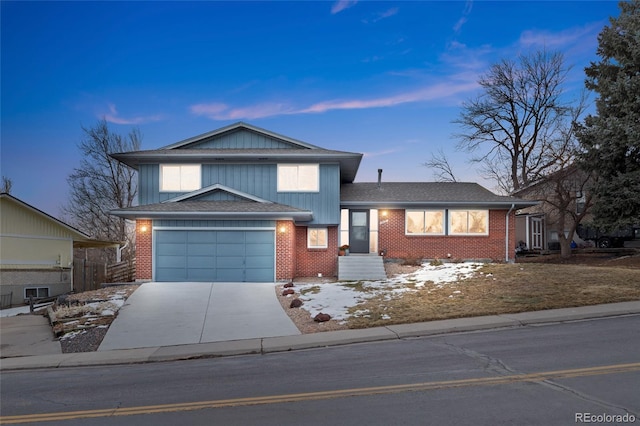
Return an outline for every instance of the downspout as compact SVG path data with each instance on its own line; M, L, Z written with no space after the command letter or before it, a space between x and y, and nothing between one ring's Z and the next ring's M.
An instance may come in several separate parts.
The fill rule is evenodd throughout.
M509 222L510 214L514 209L516 204L512 203L511 207L507 213L506 216L506 225L505 246L505 259L508 264L510 260L509 251Z
M121 258L122 252L129 244L129 241L126 241L124 245L124 246L121 247L119 244L117 248L116 259L116 263L120 263L121 262Z

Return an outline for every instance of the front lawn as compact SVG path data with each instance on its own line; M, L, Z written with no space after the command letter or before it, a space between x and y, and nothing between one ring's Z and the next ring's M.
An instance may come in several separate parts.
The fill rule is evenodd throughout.
M329 313L333 319L350 328L361 328L444 319L582 306L636 300L640 300L640 267L632 265L636 260L640 262L640 257L635 256L631 266L619 266L614 262L592 266L582 261L578 264L556 263L477 264L455 263L440 265L425 264L411 272L393 276L385 281L364 281L329 283L296 283L296 294L304 303L303 307L312 317L320 312Z

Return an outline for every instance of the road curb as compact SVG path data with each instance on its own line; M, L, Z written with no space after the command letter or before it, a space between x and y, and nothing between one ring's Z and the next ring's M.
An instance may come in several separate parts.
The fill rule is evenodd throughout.
M0 359L0 371L90 366L128 364L182 360L186 359L272 353L371 342L423 337L452 333L517 327L540 324L545 324L620 316L640 313L640 301L632 301L611 304L540 311L443 320L419 323L394 325L364 329L345 330L308 334L183 345L64 354L44 355Z

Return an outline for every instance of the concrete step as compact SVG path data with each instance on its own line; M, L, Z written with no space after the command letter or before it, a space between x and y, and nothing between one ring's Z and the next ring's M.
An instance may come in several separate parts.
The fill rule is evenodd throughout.
M383 263L383 257L373 254L375 255L356 255L342 256L338 257L338 279L346 281L355 280L384 280L387 278Z

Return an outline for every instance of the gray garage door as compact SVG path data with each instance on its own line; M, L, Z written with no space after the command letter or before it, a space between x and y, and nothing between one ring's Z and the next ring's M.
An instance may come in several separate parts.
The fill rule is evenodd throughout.
M156 232L155 243L155 281L164 281L270 282L274 280L274 231L229 231L195 230L182 231L174 230L161 230Z

